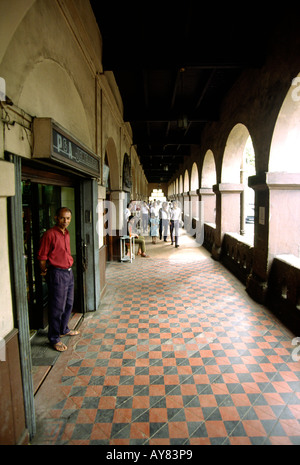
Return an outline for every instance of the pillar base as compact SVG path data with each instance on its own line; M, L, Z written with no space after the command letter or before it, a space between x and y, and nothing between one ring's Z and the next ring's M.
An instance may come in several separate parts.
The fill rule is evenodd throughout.
M252 273L248 276L248 277L246 285L246 290L250 297L258 303L265 305L267 301L267 294L268 286L267 281L263 281L257 276Z
M214 260L219 261L220 261L221 253L222 249L221 246L218 246L214 243L212 247L211 255Z

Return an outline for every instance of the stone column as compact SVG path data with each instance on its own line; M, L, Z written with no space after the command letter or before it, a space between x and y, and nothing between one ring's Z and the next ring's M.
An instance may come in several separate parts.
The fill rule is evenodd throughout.
M300 201L300 173L283 173L271 172L249 177L248 181L249 187L253 188L255 192L255 229L254 242L253 265L252 272L247 281L247 291L255 300L261 303L266 303L269 271L275 256L281 254L291 254L298 257L300 256L300 241L299 237L300 217L298 206Z
M99 242L99 258L100 280L100 291L101 295L104 292L106 283L106 276L105 269L106 271L107 250L108 244L106 244L106 238L104 238L105 231L104 230L104 210L106 195L106 189L104 186L98 185L98 198L97 213L98 215L97 226Z
M184 221L184 213L183 215L184 209L184 198L183 194L177 194L177 200L180 204L180 207L182 211L182 218Z
M197 191L190 191L189 194L190 203L189 207L190 225L190 231L189 231L194 237L196 234L197 229L198 231L198 225L200 217L200 209L199 196Z
M126 193L123 191L111 191L110 196L110 200L105 202L106 207L108 208L107 219L108 224L109 244L109 253L110 259L115 260L120 260L120 250L119 237L128 231L126 231L126 226L124 222L124 208L126 208Z
M213 190L216 195L216 221L215 242L212 249L212 255L217 261L220 257L223 237L226 232L239 233L240 231L240 195L244 188L245 187L241 184L222 183L213 186Z
M216 222L216 204L215 193L212 188L200 188L199 191L199 197L202 202L203 202L204 222L209 223L215 224Z
M199 198L199 222L197 230L196 238L197 242L201 245L208 239L205 235L205 223L215 225L216 208L215 207L216 202L215 201L215 194L212 188L201 188L198 190ZM207 242L211 244L211 240Z
M188 232L190 231L192 220L191 220L190 201L189 192L185 192L184 194L183 192L183 202L182 207L183 211L184 229Z

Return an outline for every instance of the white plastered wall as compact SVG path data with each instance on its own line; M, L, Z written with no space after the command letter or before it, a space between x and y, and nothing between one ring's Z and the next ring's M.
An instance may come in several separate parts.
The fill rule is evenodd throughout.
M14 195L15 191L14 178L14 167L10 163L0 160L0 218L2 219L0 223L0 242L1 246L0 251L0 271L1 275L0 284L0 339L5 337L14 327L12 308L12 298L10 282L10 269L8 247L8 231L6 217L7 219L7 197Z

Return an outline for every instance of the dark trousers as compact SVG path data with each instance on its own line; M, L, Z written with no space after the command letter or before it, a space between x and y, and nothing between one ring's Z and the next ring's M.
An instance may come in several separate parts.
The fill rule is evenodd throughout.
M169 221L168 219L162 219L162 234L165 241L167 240L168 231Z
M143 232L146 232L148 229L148 214L142 214L142 228Z
M175 237L175 245L178 245L179 227L179 220L171 220L170 223L170 229L171 241L173 245L174 239L174 235Z
M47 275L48 289L48 321L49 325L48 330L48 337L51 344L57 343L60 339L60 335L63 335L69 332L68 323L72 311L74 298L74 279L72 270L69 271L51 267L48 271Z

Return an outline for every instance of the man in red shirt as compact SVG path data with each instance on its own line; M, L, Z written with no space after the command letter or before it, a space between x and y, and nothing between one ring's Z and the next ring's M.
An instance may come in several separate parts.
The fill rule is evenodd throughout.
M54 349L61 352L68 348L59 338L66 335L74 336L80 332L71 330L67 327L73 306L74 294L74 279L72 270L73 260L70 247L70 236L67 229L71 221L72 211L66 207L62 207L57 210L55 218L56 224L54 227L45 232L42 238L38 254L38 259L40 263L41 275L47 276L48 290L48 321L49 325L48 330L48 337L50 342Z

